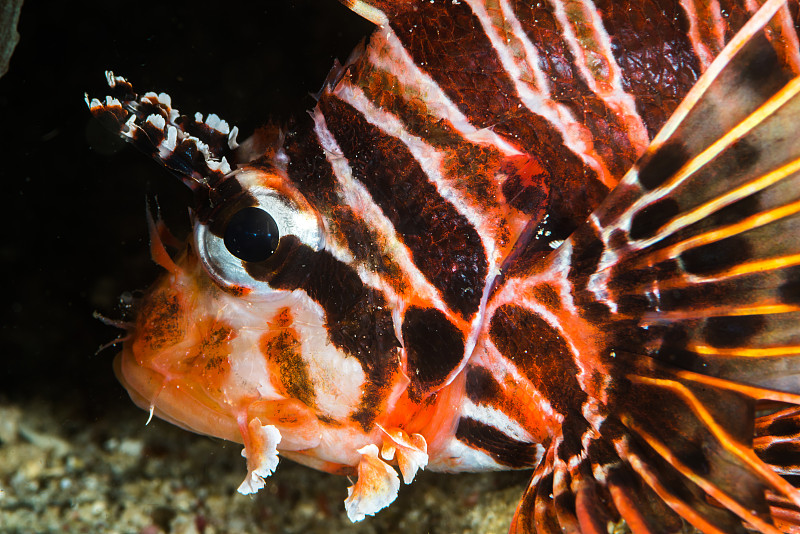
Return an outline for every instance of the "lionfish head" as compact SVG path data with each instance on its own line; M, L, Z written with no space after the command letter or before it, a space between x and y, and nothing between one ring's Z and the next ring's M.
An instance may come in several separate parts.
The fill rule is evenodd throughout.
M236 130L215 116L180 116L167 95L151 93L138 97L125 79L107 73L114 96L88 102L93 112L178 175L193 190L192 233L182 245L170 235L161 221L149 220L152 256L165 271L136 303L136 315L114 367L118 377L138 406L185 429L244 443L249 473L239 489L243 494L257 491L278 463L277 452L321 470L343 474L366 471L354 489L348 509L355 520L392 502L399 483L395 470L378 457L376 443L385 445L384 458L397 458L408 481L427 461L425 440L397 429L397 423L422 410L434 410L430 402L421 409L408 399L408 379L402 369L399 343L390 305L381 292L364 284L350 258L330 245L331 232L318 210L287 177L288 157L284 150L284 136L276 130L262 129L240 147L235 140ZM453 427L447 413L426 417L426 424L443 428ZM243 156L250 162L231 168L229 163ZM166 250L170 244L181 251L174 258ZM375 479L382 491L371 491Z
M152 239L154 255L166 271L137 303L135 325L116 364L118 377L141 404L166 418L197 432L239 438L239 422L252 399L282 400L298 399L286 405L298 418L313 419L315 413L337 416L316 399L311 370L299 365L301 350L311 350L335 359L336 355L314 345L313 339L323 343L326 335L320 308L296 291L277 287L288 277L308 277L309 272L287 272L288 258L312 256L320 250L324 236L315 213L300 195L285 186L279 169L240 169L223 178L215 187L204 185L197 188L197 203L192 213L193 231L174 262L166 252L159 231L161 223L153 224ZM357 363L342 381L337 381L338 393L347 397L348 381L358 388L359 371ZM284 437L283 447L309 448L309 440ZM344 360L339 367L348 368Z

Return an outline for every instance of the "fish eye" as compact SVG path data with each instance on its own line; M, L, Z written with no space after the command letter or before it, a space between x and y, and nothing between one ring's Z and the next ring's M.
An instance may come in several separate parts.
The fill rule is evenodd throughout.
M257 207L245 207L232 216L224 232L224 245L230 253L243 261L252 262L264 261L274 254L279 242L279 232L277 224L272 216L266 211Z
M269 177L258 171L244 171L230 178L238 181L245 194L226 203L219 204L215 213L206 219L193 221L195 250L202 266L213 282L221 288L235 292L246 291L250 298L259 297L274 298L277 294L262 274L276 268L284 255L280 252L283 242L299 242L315 250L320 250L324 245L323 228L317 214L306 202L304 198L290 191L270 186ZM260 273L256 279L254 272Z

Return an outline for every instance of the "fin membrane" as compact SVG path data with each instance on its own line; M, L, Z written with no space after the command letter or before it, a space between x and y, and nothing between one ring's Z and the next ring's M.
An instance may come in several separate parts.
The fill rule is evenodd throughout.
M156 159L182 178L187 185L195 191L201 186L206 187L219 183L232 170L230 165L236 161L234 152L239 146L236 140L238 127L232 128L215 114L209 114L206 120L199 112L192 117L184 115L172 107L171 98L165 93L148 92L142 96L137 95L129 81L107 70L106 77L111 93L103 102L96 98L86 102L94 116L104 123L108 128Z
M588 221L546 260L560 273L566 264L576 309L585 320L606 330L595 358L610 370L605 384L579 412L565 416L561 435L552 442L517 510L512 533L611 532L625 524L635 532L677 532L692 526L707 533L788 531L800 524L800 492L794 488L800 457L800 248L800 81L787 72L762 29L785 3L768 0L707 70L641 158ZM764 400L782 404L756 419L756 411Z

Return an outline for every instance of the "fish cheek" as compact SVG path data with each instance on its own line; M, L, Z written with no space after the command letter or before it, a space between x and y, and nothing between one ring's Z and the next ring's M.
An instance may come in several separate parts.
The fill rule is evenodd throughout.
M204 391L210 396L221 400L222 386L229 376L231 368L230 359L231 350L230 341L237 336L233 327L213 316L194 318L190 326L189 319L192 311L187 296L172 285L158 287L145 297L138 312L133 347L133 352L137 362L140 366L157 372L170 381L176 381ZM179 350L170 350L178 344L184 344ZM187 340L192 340L188 347Z
M259 349L265 358L270 378L276 390L290 398L296 399L312 409L315 405L315 390L311 380L308 365L302 355L302 346L299 334L292 326L294 319L290 309L286 306L277 313L269 331L262 336L259 341Z
M230 343L236 336L235 330L225 322L210 316L199 320L196 325L199 341L188 353L185 357L175 362L176 371L188 380L199 385L211 396L222 402L224 384L228 381L231 371L230 357L232 350Z
M133 343L133 349L138 361L141 365L146 365L146 361L152 356L179 343L186 337L188 326L186 304L179 294L168 289L158 289L145 297L137 313L135 337Z

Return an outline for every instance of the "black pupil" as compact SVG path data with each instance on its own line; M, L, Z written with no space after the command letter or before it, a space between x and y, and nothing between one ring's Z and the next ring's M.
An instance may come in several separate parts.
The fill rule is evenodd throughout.
M255 262L266 260L274 253L278 245L279 239L278 227L273 218L265 211L256 207L248 207L240 210L231 218L225 231L224 243L229 252L244 261Z

